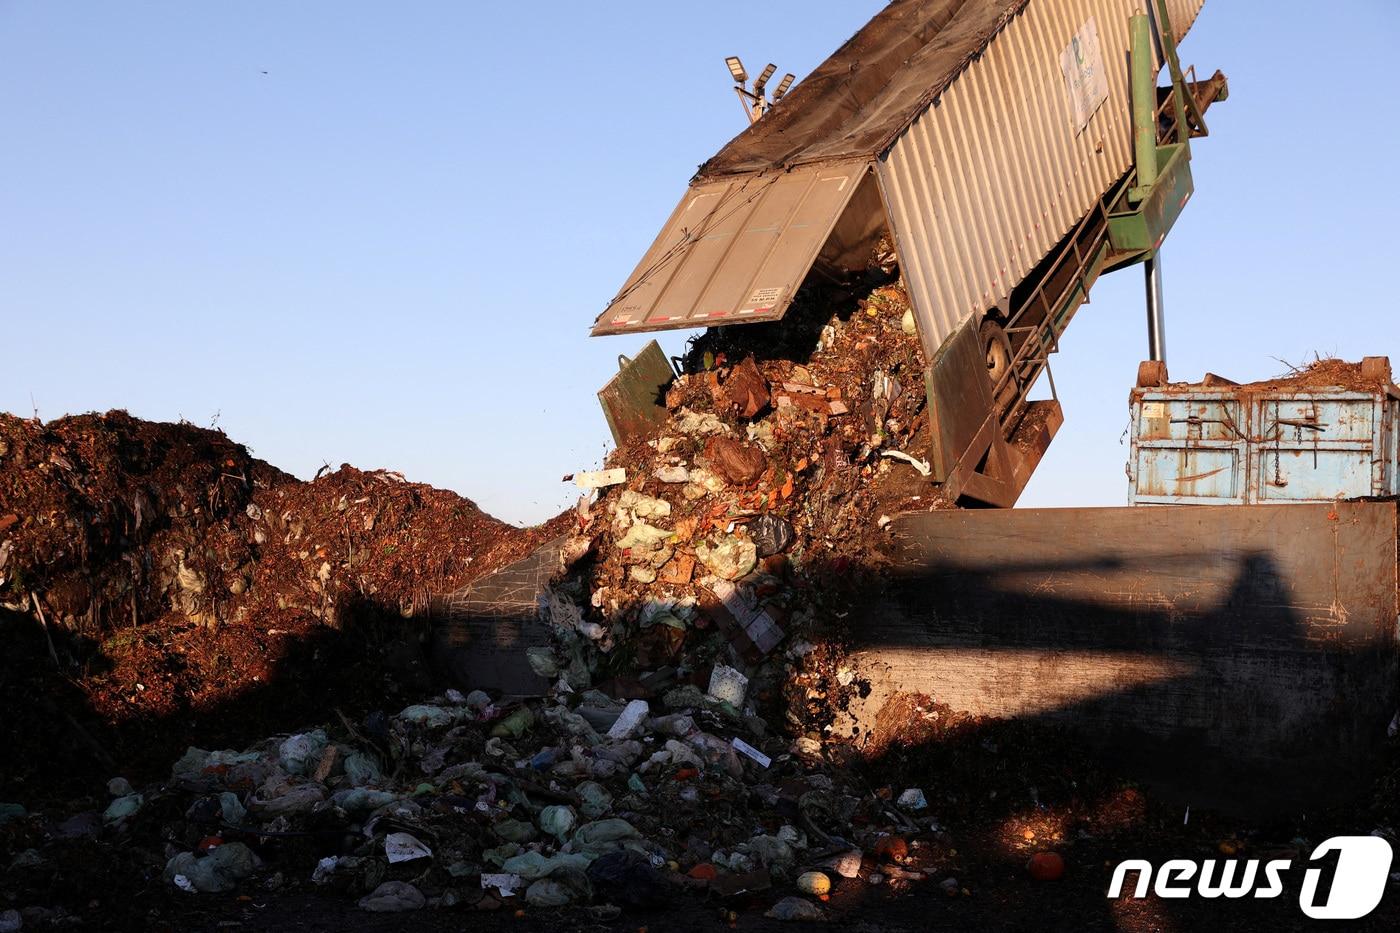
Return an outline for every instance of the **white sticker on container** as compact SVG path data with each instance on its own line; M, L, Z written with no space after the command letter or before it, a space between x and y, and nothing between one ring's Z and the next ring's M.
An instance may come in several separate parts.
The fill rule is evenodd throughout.
M1061 54L1060 61L1070 99L1076 134L1082 133L1092 117L1107 99L1109 91L1099 43L1096 21L1091 15Z
M783 293L783 288L779 287L757 289L749 296L740 310L739 314L752 313L758 313L770 311L777 305Z

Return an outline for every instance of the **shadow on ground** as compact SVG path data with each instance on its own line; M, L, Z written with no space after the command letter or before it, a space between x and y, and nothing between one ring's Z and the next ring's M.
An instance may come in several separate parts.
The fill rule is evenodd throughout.
M1317 792L1315 772L1251 773L1237 769L1203 736L1158 748L1108 732L1094 736L1066 723L1107 722L1158 700L1144 691L1215 693L1221 669L1202 669L1182 680L1142 686L1111 684L1076 708L1000 721L962 717L933 698L906 693L897 700L900 715L870 760L850 762L873 788L923 787L943 832L921 835L906 867L927 873L927 880L898 887L840 880L826 909L842 923L870 931L1071 929L1180 930L1227 925L1236 930L1293 929L1303 925L1294 875L1278 900L1109 901L1104 896L1113 864L1127 858L1221 858L1221 842L1239 846L1239 857L1306 859L1310 847L1333 834L1364 834L1397 815L1393 792L1382 808ZM121 772L135 780L163 777L185 746L241 747L272 734L325 722L340 708L352 719L371 709L395 710L436 686L421 647L426 632L410 630L399 616L367 603L342 614L344 627L318 630L300 639L277 661L267 682L208 708L189 708L161 717L100 720L86 702L81 676L100 676L106 665L101 645L68 637L13 612L1 616L0 698L5 704L5 799L98 806L106 779ZM61 906L109 928L289 930L379 929L412 930L482 929L605 930L724 930L718 902L696 895L681 896L669 910L602 920L582 910L484 914L426 912L382 918L359 913L350 900L252 891L252 897L183 896L160 881L161 839L144 839L124 850L93 841L75 841L41 886L23 892L29 903ZM961 600L986 608L987 617L1015 620L992 638L1006 650L1055 649L1076 638L1095 638L1102 647L1106 625L1135 650L1170 651L1173 619L1148 611L1135 620L1136 634L1093 606L1053 597L1030 598L960 572ZM1312 797L1267 817L1234 817L1199 809L1188 817L1177 795L1153 790L1142 780L1159 772L1221 785L1200 791L1214 800L1216 791L1310 782ZM1237 623L1250 605L1287 603L1279 594L1259 591L1257 581L1278 578L1269 568L1249 563L1217 613L1199 621L1204 634ZM738 912L739 930L794 929L761 916L783 888L723 905ZM1035 882L1026 875L1026 859L1041 848L1064 853L1069 870L1059 882ZM1392 929L1400 915L1400 896L1394 891L1361 928ZM876 604L892 597L888 591L850 591L851 573L815 583ZM1376 787L1394 787L1396 761L1378 755L1356 765L1388 776ZM8 859L37 840L0 836L0 858ZM1284 643L1300 630L1295 619L1266 620ZM1358 655L1326 662L1359 669L1375 661ZM1212 634L1217 654L1235 650ZM328 850L338 844L329 836L314 843ZM286 843L264 840L269 856ZM939 885L956 877L954 896Z

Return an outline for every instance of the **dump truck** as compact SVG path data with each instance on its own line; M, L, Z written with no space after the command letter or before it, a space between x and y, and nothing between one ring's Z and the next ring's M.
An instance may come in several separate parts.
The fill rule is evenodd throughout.
M1204 112L1228 93L1223 74L1201 81L1180 66L1176 48L1201 9L1202 0L1154 0L1146 14L1134 0L895 0L758 120L704 163L655 241L591 329L594 336L780 321L809 276L839 277L862 272L882 238L893 242L926 359L933 478L949 497L1012 506L1064 418L1058 401L1028 398L1099 274L1139 264L1148 269L1152 345L1160 356L1162 332L1157 255L1168 232L1193 193L1190 140L1207 134ZM618 445L665 417L654 402L672 372L655 344L627 364L600 396ZM1162 70L1170 75L1169 87L1157 87Z
M895 0L797 86L702 166L656 240L592 327L594 336L782 321L803 281L856 274L882 239L892 241L925 358L931 476L949 500L1000 508L904 512L889 522L888 579L850 619L849 672L863 687L833 728L865 747L878 747L881 719L899 698L930 696L964 713L1071 725L1115 758L1193 802L1253 810L1359 787L1400 698L1400 606L1397 602L1397 507L1393 497L1345 500L1350 493L1394 491L1394 392L1257 397L1228 386L1213 392L1167 387L1160 248L1193 193L1191 141L1207 135L1206 111L1229 91L1220 71L1203 80L1181 66L1176 49L1203 6L1198 0ZM1149 355L1133 397L1135 502L1153 508L1011 509L1063 420L1049 361L1099 275L1133 265L1145 269ZM618 445L653 431L668 415L657 402L673 373L655 341L599 394ZM1052 398L1028 398L1044 375Z

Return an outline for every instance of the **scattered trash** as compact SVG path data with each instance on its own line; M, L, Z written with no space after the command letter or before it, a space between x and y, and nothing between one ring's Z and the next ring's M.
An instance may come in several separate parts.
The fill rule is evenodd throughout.
M586 490L593 490L623 484L626 480L626 469L617 468L597 471L586 471L568 475L562 479L566 482L571 480L580 488Z
M768 513L760 516L748 525L748 533L755 546L758 556L762 558L783 552L791 545L795 538L793 527L786 519Z
M374 912L402 912L422 909L427 900L420 890L411 884L399 881L387 881L382 883L370 894L360 899L357 905L363 910Z
M480 877L480 882L482 889L490 889L498 891L502 897L513 897L524 885L524 881L521 876L513 873L483 873Z
M769 405L770 401L769 387L752 356L748 356L738 365L732 368L722 385L724 400L728 406L737 417L746 420L752 419Z
M103 822L110 824L119 822L138 813L144 805L144 799L142 795L133 793L116 799L110 803L103 814Z
M411 834L404 832L389 833L385 838L384 846L387 859L390 864L395 864L423 858L432 858L432 852L425 844Z
M901 835L882 835L877 840L874 849L876 855L894 862L902 862L909 857L909 846L907 840Z
M897 801L899 806L907 810L917 811L926 809L928 805L924 792L918 788L909 788L902 792Z
M1063 858L1058 852L1036 852L1028 862L1027 869L1031 877L1039 881L1049 881L1058 880L1063 877L1065 870L1065 863Z
M607 734L610 739L628 739L638 729L650 712L649 704L644 700L634 700L629 702Z
M858 849L836 855L826 862L825 866L833 871L842 878L851 879L859 877L863 859L863 855Z
M704 453L712 469L734 486L748 486L757 482L763 475L768 466L768 460L761 448L723 436L715 436L707 442Z
M648 857L634 851L625 850L599 856L587 867L587 878L591 883L595 897L606 902L629 908L654 908L665 905L675 892L674 887Z
M235 842L221 844L208 850L207 854L201 856L191 852L181 852L170 859L165 868L165 879L183 890L204 893L225 893L235 890L239 883L253 874L260 863L256 855L244 844ZM177 883L176 878L183 878L185 883Z
M771 759L766 755L754 748L746 742L736 737L732 740L731 744L734 749L748 757L757 763L763 768L768 768L771 764Z
M827 631L846 609L841 588L858 580L900 509L952 507L884 458L929 468L911 455L928 424L918 341L904 330L908 302L898 284L883 287L873 315L819 314L820 349L799 359L746 352L745 334L709 334L697 346L710 365L687 365L666 393L667 418L651 439L611 455L610 468L572 477L589 492L552 527L553 550L521 584L524 598L467 607L488 615L504 641L529 621L546 634L508 649L524 668L545 678L534 692L460 677L457 689L415 704L431 687L371 698L384 712L299 718L265 729L279 734L241 750L187 750L164 783L143 784L145 807L129 783L112 778L110 806L47 822L57 837L105 846L142 832L142 845L186 847L166 863L167 883L194 893L297 889L386 912L459 905L542 909L664 906L681 891L701 891L730 909L750 909L756 895L774 887L827 897L836 877L899 887L963 866L922 789L869 785L835 717L869 685ZM360 598L408 618L452 611L443 595L532 552L531 539L493 524L464 501L382 474L345 469L305 484L278 477L226 440L193 434L219 469L161 467L186 482L195 494L137 505L138 496L175 489L170 477L120 483L122 525L107 524L100 541L135 541L159 520L162 548L133 546L95 585L104 594L136 586L137 615L176 612L179 632L199 632L179 649L217 643L241 611L243 637L275 643L269 629L326 636ZM927 784L939 811L955 810L969 822L1039 803L1034 787L1008 794L999 771L994 787ZM925 697L903 718L913 726L974 732ZM112 416L61 426L67 450L98 427L154 431ZM767 914L781 920L822 920L823 910L801 897L783 897ZM15 522L25 549L5 552L35 579L39 536ZM102 596L63 613L125 619L126 605ZM55 485L96 519L108 522L101 501ZM121 668L113 684L156 684L147 667ZM912 756L920 743L884 747L865 735L869 755ZM1035 879L1054 867L1058 853L1037 853L1027 865ZM0 429L27 437L14 451L38 449L37 433L4 421ZM24 807L0 803L0 825L26 819ZM166 583L131 583L131 567L148 567ZM365 677L371 692L409 679ZM83 457L83 469L101 479L100 457ZM121 704L151 704L132 685ZM156 692L189 688L176 674ZM960 896L958 879L945 877L939 888ZM104 765L93 791L120 767Z
M652 473L660 482L668 484L684 484L689 482L691 478L690 472L684 465L667 465L656 468Z
M831 879L822 872L814 871L808 871L798 876L796 883L798 888L805 893L821 897L829 894L831 889Z
M491 736L501 738L509 737L520 738L535 725L535 718L531 709L527 706L521 706L501 720L491 729Z
M726 665L716 664L712 671L707 692L709 696L718 701L727 703L736 708L743 708L749 680L739 671Z
M757 553L754 543L746 538L726 534L712 541L703 541L696 545L695 552L698 559L710 573L723 580L732 581L746 576L757 564Z
M907 463L915 469L921 476L926 477L930 476L932 471L929 462L915 457L902 451L894 450L885 450L880 453L882 457L894 459Z
M577 823L577 818L572 808L564 805L552 805L544 808L540 814L539 823L542 830L562 841L567 837Z
M785 921L820 921L825 919L825 914L820 908L806 900L793 896L783 898L765 913L765 917Z

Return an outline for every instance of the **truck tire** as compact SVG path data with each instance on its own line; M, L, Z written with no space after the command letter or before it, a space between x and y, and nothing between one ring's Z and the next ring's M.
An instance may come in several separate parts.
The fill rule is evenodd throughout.
M1012 367L1013 355L1010 341L1004 330L997 321L989 319L982 323L979 329L979 336L986 355L988 374L994 390L997 384ZM999 408L1006 409L1013 403L1018 393L1018 387L1014 375L995 399Z

